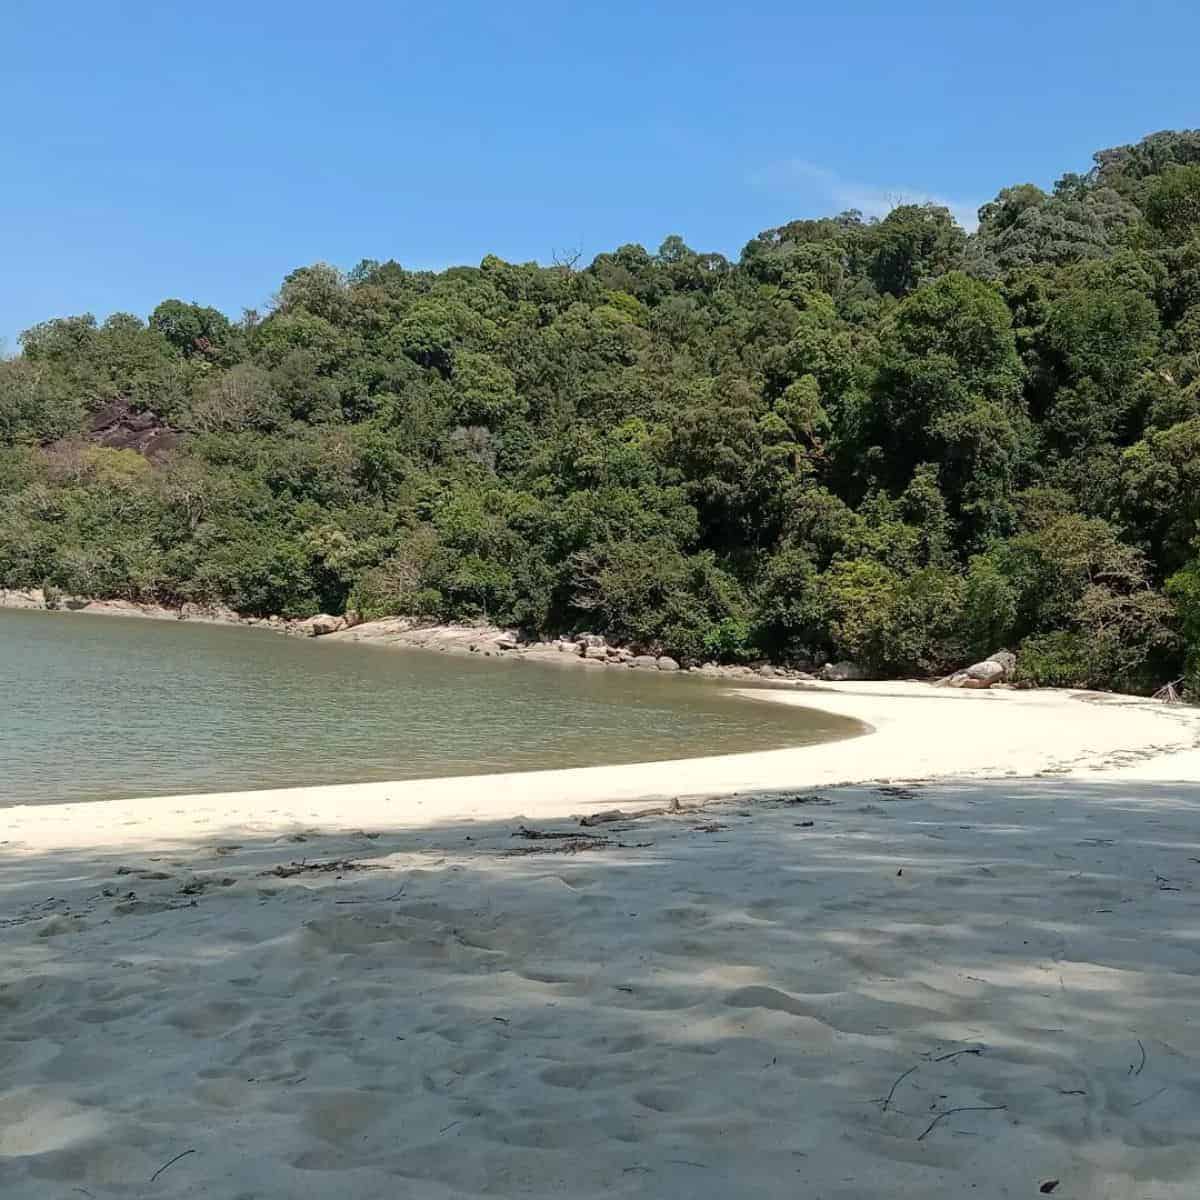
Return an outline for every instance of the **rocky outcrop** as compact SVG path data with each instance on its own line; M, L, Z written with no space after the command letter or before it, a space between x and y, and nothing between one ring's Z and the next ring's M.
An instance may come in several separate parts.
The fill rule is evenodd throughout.
M0 588L0 608L44 610L48 607L44 593L41 589L8 589Z
M344 617L321 613L299 622L294 627L294 631L303 636L317 637L330 635L342 631L346 626Z
M222 603L185 602L177 608L126 600L96 600L33 589L0 589L0 608L48 609L238 625L305 637L321 637L492 657L513 657L536 661L564 661L591 668L623 667L674 674L689 674L716 680L762 683L768 681L775 686L801 686L815 677L803 670L756 661L745 665L684 664L672 656L636 652L653 648L644 645L616 646L594 632L574 634L547 641L531 641L518 631L485 624L439 624L420 618L396 616L363 622L352 610L343 615L323 613L302 619L242 615ZM1016 657L1003 650L983 662L938 682L948 686L978 688L1011 678ZM825 664L818 678L824 681L866 680L867 672L850 661Z
M1012 679L1016 664L1016 656L1009 651L1001 650L984 659L946 677L938 681L940 686L967 689L983 690Z
M72 597L65 597L58 602L58 607L65 610L126 617L154 619L178 619L178 610L157 605L121 600L95 600Z
M252 623L253 619L244 617L228 606L218 603L198 603L186 602L177 610L180 619L205 623L226 624Z
M204 603L186 602L176 607L147 602L118 599L98 599L35 589L0 589L0 608L34 609L164 620L178 620L214 624L228 624L268 628L272 630L302 636L325 636L359 623L356 614L337 616L322 614L301 620L289 620L279 616L259 617L240 614L228 606L218 602Z
M1017 663L1017 657L1013 652L1006 650L1000 650L991 655L984 661L999 664L1004 668L1006 681L1010 681L1014 676Z
M100 408L93 414L87 436L88 441L107 448L132 450L150 459L164 455L178 444L178 434L153 412L148 410L135 411L126 400L116 400Z
M849 661L827 663L819 673L818 678L824 681L834 682L862 681L868 679L868 673L859 665Z

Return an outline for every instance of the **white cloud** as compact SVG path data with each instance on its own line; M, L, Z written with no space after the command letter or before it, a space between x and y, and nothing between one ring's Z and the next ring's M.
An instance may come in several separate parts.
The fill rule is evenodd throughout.
M970 232L977 227L977 203L949 198L918 188L902 185L882 186L846 179L833 170L801 159L792 159L775 164L756 174L752 180L757 185L775 191L792 191L799 197L808 198L821 207L823 216L855 208L868 217L882 217L899 205L933 203L948 208L960 224Z

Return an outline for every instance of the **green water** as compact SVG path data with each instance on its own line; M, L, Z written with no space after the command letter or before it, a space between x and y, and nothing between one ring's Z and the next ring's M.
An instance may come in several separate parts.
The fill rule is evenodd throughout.
M0 611L0 805L512 771L681 758L811 743L851 735L858 727L835 716L728 696L728 689L707 680L614 668L587 669L282 637L260 630L80 614Z

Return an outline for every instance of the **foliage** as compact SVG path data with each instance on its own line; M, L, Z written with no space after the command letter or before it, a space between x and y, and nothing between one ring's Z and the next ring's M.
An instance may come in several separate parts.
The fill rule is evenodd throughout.
M126 314L48 319L24 333L19 356L0 362L0 584L153 600L218 599L250 612L306 615L322 609L510 622L541 633L589 629L691 662L856 658L876 672L933 674L1004 646L1019 651L1023 677L1041 683L1147 689L1186 668L1200 689L1200 134L1186 130L1099 152L1090 171L1065 174L1051 190L1018 183L981 208L979 229L968 236L939 205L900 205L880 221L855 212L779 225L750 239L737 261L695 250L674 234L656 250L626 244L584 266L507 263L496 257L433 274L367 259L347 273L322 262L289 273L269 310L233 320L203 304L167 298L145 320Z

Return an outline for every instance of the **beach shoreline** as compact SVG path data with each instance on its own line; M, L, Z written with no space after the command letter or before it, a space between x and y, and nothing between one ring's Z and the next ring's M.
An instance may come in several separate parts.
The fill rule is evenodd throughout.
M775 750L606 766L179 795L7 807L0 817L13 839L44 849L56 845L115 845L174 838L185 827L207 824L229 829L310 822L338 830L367 822L383 828L409 828L434 820L565 817L610 804L689 800L900 780L1021 777L1096 770L1190 749L1200 735L1200 709L1111 694L1056 690L953 691L919 683L874 682L735 689L740 696L762 702L810 707L858 722L864 732L838 741Z
M50 597L41 589L0 589L0 610L55 612L70 615L114 617L138 620L177 621L253 629L294 637L316 638L333 643L353 643L393 650L415 649L452 655L532 661L574 668L616 667L673 673L681 671L711 679L731 681L767 678L777 687L813 679L813 675L799 669L760 663L755 667L712 663L682 668L674 659L661 655L642 655L622 646L608 645L602 637L585 633L529 641L519 631L485 622L446 622L425 618L395 615L366 620L351 612L338 616L319 614L308 618L260 617L243 614L221 603L185 603L173 606L137 601L64 595Z
M564 771L20 807L0 810L0 1193L17 1200L78 1193L100 1198L202 1197L390 1199L409 1192L444 1200L527 1197L850 1197L970 1194L987 1200L1043 1192L1191 1200L1200 1174L1197 924L1200 918L1200 709L1087 693L945 690L917 684L848 684L752 693L763 702L814 705L872 725L861 737L792 750Z

